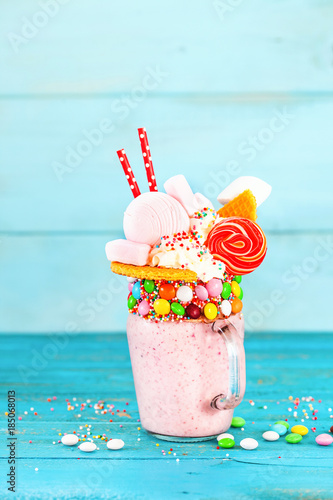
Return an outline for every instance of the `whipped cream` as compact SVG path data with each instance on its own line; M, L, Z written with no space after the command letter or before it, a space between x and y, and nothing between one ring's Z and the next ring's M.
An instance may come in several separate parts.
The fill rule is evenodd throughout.
M212 228L218 218L216 212L211 207L206 207L201 210L194 213L190 218L190 228L192 233L196 238L200 239L200 243L203 244L207 238L208 234Z
M158 266L169 268L186 269L193 270L202 281L206 282L213 278L218 278L222 279L225 271L225 266L221 261L214 259L208 250L192 233L178 233L170 237L166 236L161 239L161 243L151 250L148 259L148 264L153 267Z

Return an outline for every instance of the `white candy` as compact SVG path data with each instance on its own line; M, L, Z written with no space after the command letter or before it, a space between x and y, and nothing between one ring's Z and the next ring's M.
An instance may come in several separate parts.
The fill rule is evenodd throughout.
M255 439L251 438L244 438L240 443L240 445L243 449L248 450L253 450L257 448L258 447L258 443Z
M195 193L193 202L195 206L197 211L201 211L204 208L210 208L214 210L214 207L211 201L202 194L200 193Z
M66 445L67 446L72 446L78 443L78 438L76 435L72 434L65 434L61 439L62 444Z
M108 441L107 444L108 449L113 450L118 450L124 447L125 442L121 439L112 439Z
M87 441L82 443L81 443L78 448L82 451L85 452L93 452L97 448L95 444L93 442Z
M130 283L137 281L137 278L129 277L127 277L127 281Z
M223 433L218 436L217 437L217 441L222 440L220 439L228 438L234 440L234 436L228 433Z
M183 285L178 288L176 296L181 302L186 302L191 301L193 297L193 293L191 288L189 286Z
M266 441L277 441L280 437L280 436L277 432L273 431L267 431L263 433L262 436Z
M269 184L262 180L256 177L250 176L243 176L236 179L228 186L218 195L217 199L223 206L227 203L246 190L250 189L255 197L256 198L257 206L259 206L267 199L271 192L272 188Z
M221 306L221 310L223 314L227 317L230 316L232 310L231 303L227 300L223 300Z
M194 194L186 179L184 175L180 174L169 178L164 184L164 186L166 193L174 198L183 206L187 213L191 216L196 210Z

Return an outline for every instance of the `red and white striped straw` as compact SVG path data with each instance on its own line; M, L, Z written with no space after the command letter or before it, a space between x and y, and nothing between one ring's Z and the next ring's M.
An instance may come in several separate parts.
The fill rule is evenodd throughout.
M139 128L138 130L139 136L143 157L149 187L150 191L158 191L152 160L150 153L150 149L145 128Z
M118 156L126 177L131 190L134 197L135 198L141 194L138 185L131 168L126 154L124 150L125 149L122 149L117 151Z

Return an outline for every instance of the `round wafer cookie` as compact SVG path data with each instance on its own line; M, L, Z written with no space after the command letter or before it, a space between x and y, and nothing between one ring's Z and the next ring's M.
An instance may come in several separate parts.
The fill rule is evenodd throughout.
M197 280L197 276L195 272L187 269L180 269L160 267L144 266L138 266L112 261L111 264L111 270L117 274L140 279L162 280L162 279L174 281L183 280L188 282Z

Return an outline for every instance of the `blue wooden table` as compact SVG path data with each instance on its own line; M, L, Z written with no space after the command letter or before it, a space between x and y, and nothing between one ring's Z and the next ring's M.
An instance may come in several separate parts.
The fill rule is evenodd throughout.
M232 429L236 442L235 448L228 450L216 449L217 441L189 444L158 441L141 430L125 334L81 334L70 337L65 335L25 335L2 335L1 392L1 499L14 498L5 487L5 477L8 472L6 400L8 390L16 390L17 455L16 498L49 499L89 498L134 499L167 499L190 498L211 500L221 498L249 499L314 498L331 499L333 487L333 446L321 447L315 443L315 435L328 431L333 422L331 381L333 373L333 335L269 334L251 335L246 341L247 363L247 388L245 399L235 413L247 420L244 429ZM304 422L310 431L299 445L286 444L284 438L270 444L260 437L277 419L288 419L290 424L300 423L305 413L310 417ZM75 447L66 447L59 442L62 433L74 432L93 438L99 449L86 455ZM118 451L108 451L105 441L97 437L104 434L108 437L124 439L125 447ZM240 449L239 442L243 437L253 437L259 441L259 447L254 452ZM301 398L297 411L290 398ZM107 413L94 406L102 400Z

